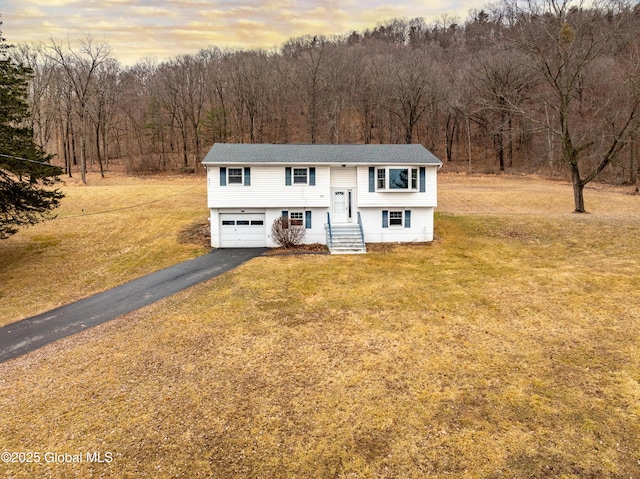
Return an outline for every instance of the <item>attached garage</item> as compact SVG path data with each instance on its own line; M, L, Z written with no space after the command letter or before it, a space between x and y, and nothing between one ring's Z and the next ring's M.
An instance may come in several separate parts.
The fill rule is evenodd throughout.
M236 214L220 214L220 247L226 248L266 247L266 240L265 214L256 214L238 213Z

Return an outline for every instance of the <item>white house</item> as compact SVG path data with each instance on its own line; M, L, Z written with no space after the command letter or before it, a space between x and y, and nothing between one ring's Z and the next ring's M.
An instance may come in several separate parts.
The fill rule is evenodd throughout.
M332 252L364 252L364 243L387 242L424 242L433 240L433 221L437 198L437 171L442 165L441 161L420 144L384 145L218 144L211 148L203 162L207 169L208 205L210 210L211 240L212 247L275 247L271 234L271 226L278 216L287 216L292 224L304 225L306 229L305 242L327 244Z

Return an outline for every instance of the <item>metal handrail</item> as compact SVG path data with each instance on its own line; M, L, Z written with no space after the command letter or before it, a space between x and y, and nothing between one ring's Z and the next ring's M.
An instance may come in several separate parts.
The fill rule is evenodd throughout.
M332 234L330 218L330 214L331 213L327 212L327 225L328 243L328 247L331 248L333 246L332 241Z
M359 211L357 213L357 221L360 228L360 231L363 245L365 244L364 237L363 226L362 224L361 215Z

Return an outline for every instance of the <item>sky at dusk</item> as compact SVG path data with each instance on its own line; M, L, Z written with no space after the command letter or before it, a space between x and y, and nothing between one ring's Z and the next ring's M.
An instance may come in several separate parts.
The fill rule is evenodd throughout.
M324 35L343 34L354 30L363 31L389 19L423 17L429 24L443 15L456 16L463 22L472 8L479 8L484 4L475 0L403 0L396 2L377 0L250 0L240 1L218 0L0 0L1 30L9 44L36 42L50 43L51 37L59 43L69 41L73 47L80 38L90 35L95 42L107 42L111 48L112 55L126 65L131 65L144 58L154 58L160 61L182 54L193 53L209 46L246 49L279 47L290 38L306 35Z

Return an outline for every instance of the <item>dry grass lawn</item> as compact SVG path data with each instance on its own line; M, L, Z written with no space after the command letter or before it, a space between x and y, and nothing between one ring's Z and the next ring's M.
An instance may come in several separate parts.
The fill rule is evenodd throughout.
M56 213L57 218L23 230L0 244L0 326L53 308L107 289L143 275L204 253L206 249L197 245L176 241L181 231L192 223L208 216L206 204L206 180L202 177L129 178L117 176L102 179L97 175L89 175L89 186L83 186L73 179L68 179L62 189L66 196Z
M428 245L373 247L369 254L357 256L265 256L140 311L0 365L0 451L107 452L114 454L112 463L0 464L0 475L15 477L413 478L428 477L495 478L640 478L640 198L612 188L589 189L586 196L588 215L571 215L571 192L568 185L531 178L444 176L440 177L440 205L436 223L437 240ZM35 309L27 299L15 294L14 317ZM147 212L149 222L161 221L163 210ZM30 255L18 266L27 270L39 257ZM42 275L43 283L69 281L55 275ZM51 236L68 234L63 226Z

